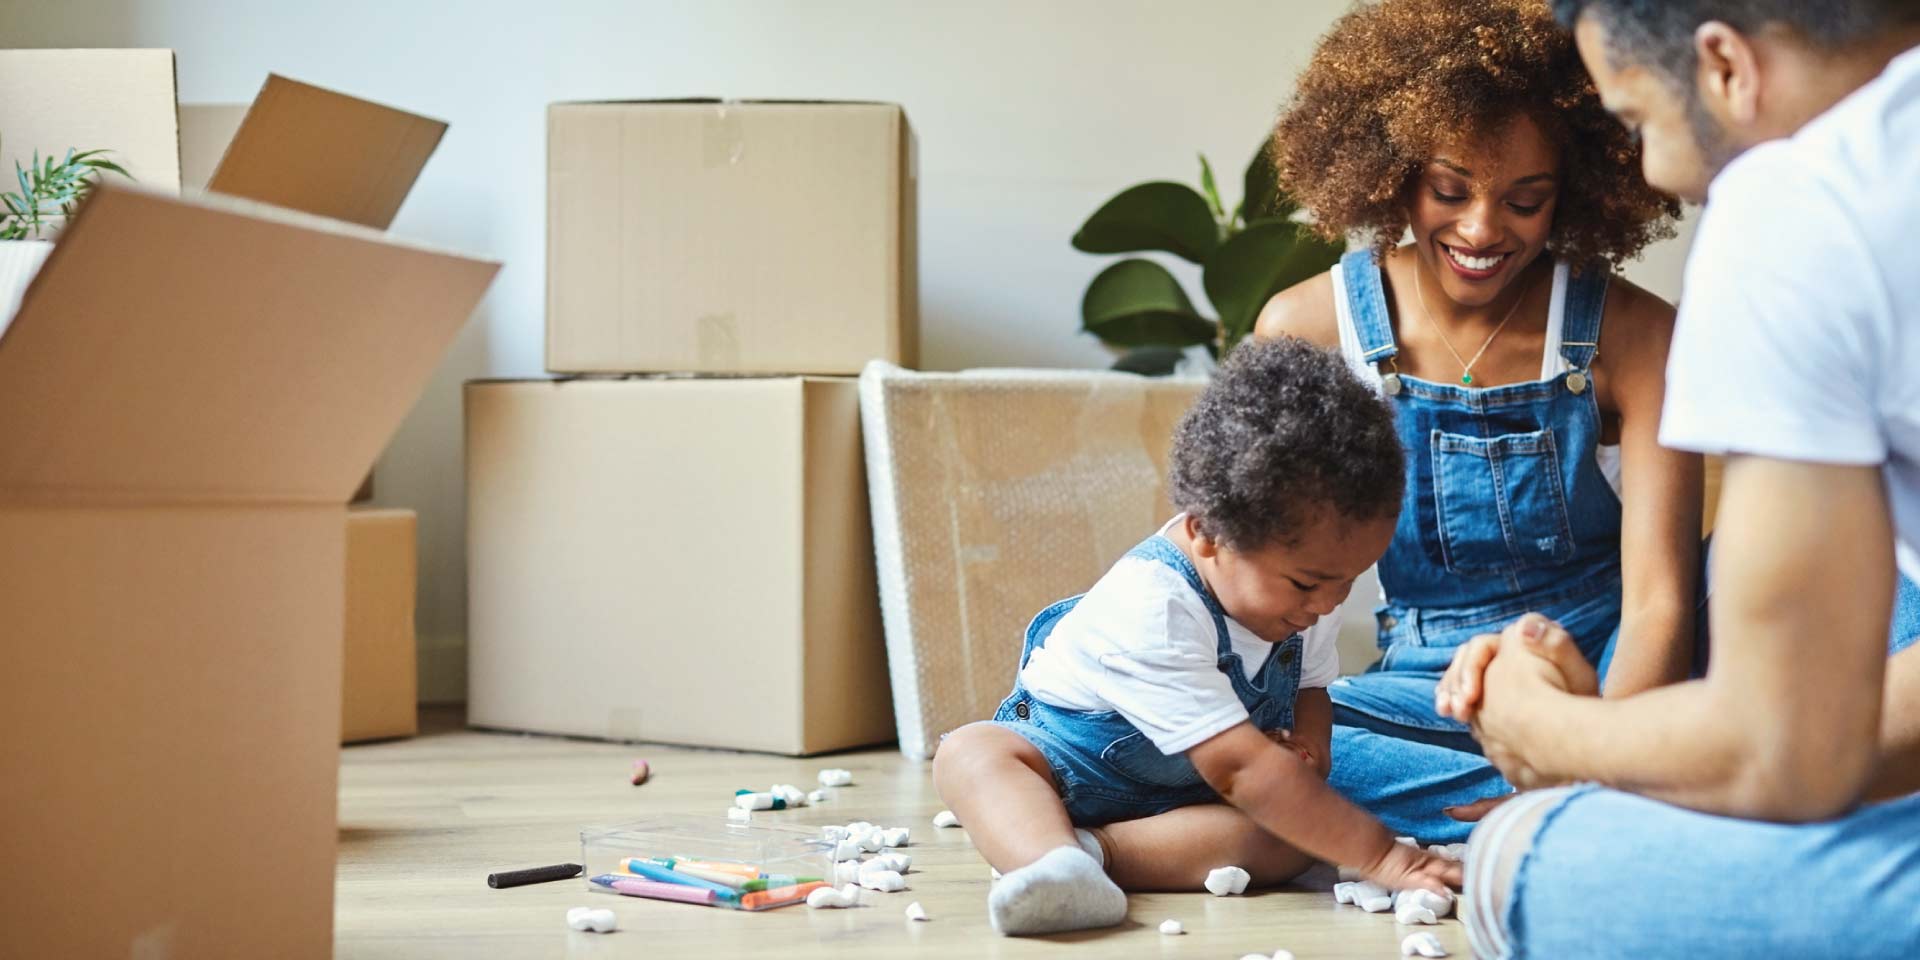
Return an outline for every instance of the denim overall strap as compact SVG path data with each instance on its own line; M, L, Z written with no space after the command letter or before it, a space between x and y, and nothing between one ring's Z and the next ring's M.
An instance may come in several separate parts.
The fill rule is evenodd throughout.
M1565 301L1561 354L1572 371L1586 372L1597 354L1606 296L1610 275L1603 267L1591 266L1570 276Z
M1345 253L1340 262L1349 308L1362 353L1361 359L1370 366L1397 357L1397 349L1381 277L1381 270L1370 249Z
M1149 561L1162 563L1180 573L1190 586L1202 599L1213 619L1216 630L1217 654L1223 657L1232 652L1224 609L1203 582L1191 561L1179 547L1163 535L1154 535L1130 550L1128 556Z

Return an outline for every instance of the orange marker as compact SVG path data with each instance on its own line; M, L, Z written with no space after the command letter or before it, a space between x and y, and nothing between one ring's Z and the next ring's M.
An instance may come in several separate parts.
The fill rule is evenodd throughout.
M782 905L803 900L813 890L828 886L823 880L747 894L742 897L740 902L743 909L752 910Z

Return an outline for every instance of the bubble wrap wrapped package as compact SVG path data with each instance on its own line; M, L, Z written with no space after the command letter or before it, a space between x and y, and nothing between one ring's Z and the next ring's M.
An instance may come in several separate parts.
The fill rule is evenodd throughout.
M860 394L883 620L901 750L916 760L931 756L942 733L990 715L1012 686L1026 625L1046 604L1085 591L1116 560L1173 514L1166 488L1167 457L1174 426L1202 389L1203 380L1146 378L1109 372L999 370L922 374L875 361L861 375Z

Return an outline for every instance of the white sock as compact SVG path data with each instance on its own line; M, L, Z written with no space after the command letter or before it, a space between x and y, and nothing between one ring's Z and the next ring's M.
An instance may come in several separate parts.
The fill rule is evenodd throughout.
M1099 862L1079 846L1056 848L1034 863L1008 873L995 884L989 896L989 916L994 929L1007 936L1034 935L1113 926L1126 919L1126 895L1105 874Z
M1089 830L1082 828L1075 828L1074 833L1080 847L1092 857L1104 870L1105 862L1105 856L1104 849L1095 835Z

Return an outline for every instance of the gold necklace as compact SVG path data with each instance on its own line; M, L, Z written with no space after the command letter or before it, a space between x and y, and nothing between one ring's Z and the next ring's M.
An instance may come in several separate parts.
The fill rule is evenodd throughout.
M1442 339L1443 343L1463 369L1461 384L1470 386L1474 380L1470 370L1484 355L1487 350L1516 314L1519 306L1524 299L1528 289L1523 289L1506 315L1470 360L1464 360L1451 343L1444 330L1434 320L1424 298L1421 282L1422 276L1417 259L1414 264L1416 284L1416 297L1428 323Z

